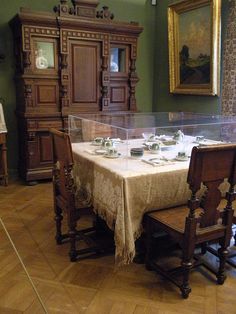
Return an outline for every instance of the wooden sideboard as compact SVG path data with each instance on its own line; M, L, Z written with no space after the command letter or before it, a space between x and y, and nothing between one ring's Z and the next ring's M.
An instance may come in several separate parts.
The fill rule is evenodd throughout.
M71 4L66 0L61 0L58 6L54 8L55 13L41 12L32 11L28 9L22 9L10 22L14 37L15 48L16 68L15 80L16 84L17 104L16 112L18 120L19 136L19 175L29 182L36 180L51 178L52 160L52 147L51 138L48 130L52 127L59 129L66 130L67 126L67 118L69 114L123 111L136 111L135 89L138 79L136 71L137 45L138 37L143 29L135 22L120 22L114 20L114 16L106 6L97 12L98 0L72 0Z
M6 132L0 132L0 182L4 182L3 183L6 187L8 184L8 177L7 160L7 155L6 138Z

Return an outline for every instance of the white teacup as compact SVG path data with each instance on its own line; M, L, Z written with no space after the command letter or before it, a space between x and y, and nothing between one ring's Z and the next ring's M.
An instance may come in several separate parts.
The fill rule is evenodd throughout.
M101 146L103 142L103 138L101 137L97 137L95 138L94 138L93 142L97 144L101 144Z
M151 134L148 139L148 141L153 142L157 141L158 140L158 136L154 135L156 134Z
M117 156L118 154L118 152L116 148L112 147L111 147L107 149L107 155L112 156Z
M198 143L204 140L204 136L196 136L196 142Z
M161 149L160 144L161 143L152 143L152 144L148 146L148 147L150 151L150 152L155 153L159 153Z
M182 142L184 139L184 133L180 130L179 130L176 132L175 133L173 137L173 139L174 139L178 142Z
M142 135L145 141L149 141L150 137L154 136L156 135L150 132L143 132Z
M109 138L108 140L104 140L102 143L102 146L107 149L111 148L112 146L113 148L113 143Z

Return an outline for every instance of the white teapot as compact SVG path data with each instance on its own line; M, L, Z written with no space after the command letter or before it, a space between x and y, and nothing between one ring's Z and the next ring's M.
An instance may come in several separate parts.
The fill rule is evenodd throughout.
M184 133L180 130L178 130L178 131L174 133L173 139L174 139L178 142L182 142L184 139Z

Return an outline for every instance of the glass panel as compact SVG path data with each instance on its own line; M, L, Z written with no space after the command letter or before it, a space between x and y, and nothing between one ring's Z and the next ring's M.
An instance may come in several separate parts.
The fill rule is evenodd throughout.
M124 72L126 71L125 66L125 57L126 51L125 53L125 48L111 48L110 55L110 72Z
M69 116L69 132L73 148L78 154L82 153L84 157L94 158L99 165L104 163L103 157L114 159L117 158L117 175L121 171L126 176L130 174L127 171L132 171L132 174L144 173L147 166L142 164L144 162L153 165L152 158L159 158L160 165L164 161L174 165L179 162L185 161L184 168L187 172L191 151L194 146L203 146L215 144L236 143L236 118L213 115L208 115L184 112L160 112L156 113L114 113L113 115L99 114L82 114L79 116ZM114 169L114 163L105 162L107 168ZM97 158L97 155L102 155L102 158Z
M55 68L54 57L54 44L50 42L41 42L37 41L36 43L35 54L35 64L37 69L48 69Z

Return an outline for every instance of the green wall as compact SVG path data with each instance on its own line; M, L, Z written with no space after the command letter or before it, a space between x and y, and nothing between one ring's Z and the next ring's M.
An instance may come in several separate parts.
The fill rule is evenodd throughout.
M156 11L156 23L155 56L155 67L154 86L153 90L154 96L153 107L153 111L190 111L195 112L216 113L220 114L221 110L220 97L214 96L180 95L169 94L169 77L168 54L168 35L167 12L168 5L177 2L176 0L167 0L161 1L159 0ZM222 42L225 35L225 30L229 0L222 0Z
M18 12L20 7L27 7L36 10L41 10L52 11L52 8L59 3L59 0L45 0L41 1L35 0L0 0L0 49L3 49L6 58L4 62L0 64L0 98L4 98L4 109L6 121L8 129L8 165L10 169L16 169L18 157L17 124L14 111L16 106L14 80L14 67L13 48L12 35L7 22ZM155 34L153 30L155 27L155 7L151 6L150 1L140 0L101 0L99 8L106 4L115 15L115 20L134 21L138 21L144 27L144 31L141 35L139 43L138 52L139 58L137 64L137 70L138 74L141 79L138 85L137 90L138 109L142 111L152 111L153 91L152 93L154 70L153 66L154 58L154 52L153 45Z
M137 87L137 94L138 110L143 111L188 111L220 113L220 97L177 95L171 95L169 92L168 63L167 8L169 4L175 2L175 0L157 0L157 6L151 6L151 0L100 0L100 7L106 3L115 15L115 20L133 21L137 21L145 28L139 40L137 70L140 80ZM14 112L16 106L14 80L14 65L12 35L7 22L18 12L20 7L28 7L35 10L42 10L51 11L53 7L59 3L59 0L0 0L0 49L3 49L7 57L3 63L0 63L0 95L4 100L4 108L7 126L9 131L8 136L8 149L9 169L17 169L18 150L17 143L17 125ZM228 0L222 0L222 41L225 34L225 28L228 9Z

